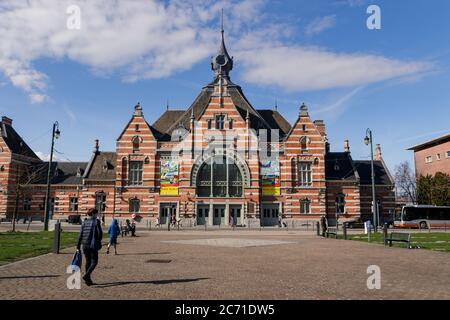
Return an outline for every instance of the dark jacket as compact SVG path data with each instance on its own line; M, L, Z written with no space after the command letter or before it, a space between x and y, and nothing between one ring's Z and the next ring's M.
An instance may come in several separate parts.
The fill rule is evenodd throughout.
M95 218L89 218L85 220L84 220L82 225L78 239L77 248L80 249L81 245L89 247L91 243L93 232L94 227L97 228L95 243L96 241L96 247L101 247L101 242L103 234L100 221Z

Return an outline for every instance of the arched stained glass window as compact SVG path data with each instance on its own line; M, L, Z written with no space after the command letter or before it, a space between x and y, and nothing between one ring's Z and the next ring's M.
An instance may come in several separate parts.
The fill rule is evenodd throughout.
M243 181L241 173L236 164L230 159L228 159L224 156L217 156L211 158L200 167L197 179L197 195L200 197L241 197L243 193Z

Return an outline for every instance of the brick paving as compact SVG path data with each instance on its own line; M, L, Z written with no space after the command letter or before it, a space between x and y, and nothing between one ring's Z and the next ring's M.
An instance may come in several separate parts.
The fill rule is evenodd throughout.
M103 248L100 257L100 263L93 276L96 286L88 287L82 284L81 290L69 290L66 286L66 268L70 262L74 249L65 249L61 255L50 254L0 267L0 299L227 299L450 299L450 254L430 251L387 247L359 242L320 238L304 232L252 231L219 231L203 232L197 231L169 232L159 231L155 232L141 232L137 238L119 238L118 255L106 255ZM378 265L381 269L381 290L369 290L366 285L368 265ZM214 245L197 245L202 239ZM237 245L218 246L220 242ZM257 245L241 246L252 242Z

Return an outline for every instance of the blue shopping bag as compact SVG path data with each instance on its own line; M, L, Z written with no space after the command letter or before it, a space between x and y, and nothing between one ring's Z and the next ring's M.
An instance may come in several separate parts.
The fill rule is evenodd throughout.
M81 251L77 250L74 255L72 260L71 265L72 271L76 271L78 267L78 271L79 270L81 269L82 261L82 256Z

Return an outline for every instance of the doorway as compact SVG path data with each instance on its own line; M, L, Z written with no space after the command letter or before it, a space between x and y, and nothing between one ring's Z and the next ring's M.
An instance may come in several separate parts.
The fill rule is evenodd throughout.
M160 222L158 223L163 224L167 224L169 220L169 218L173 215L177 216L177 204L175 203L161 203L160 206L160 216L159 214Z

